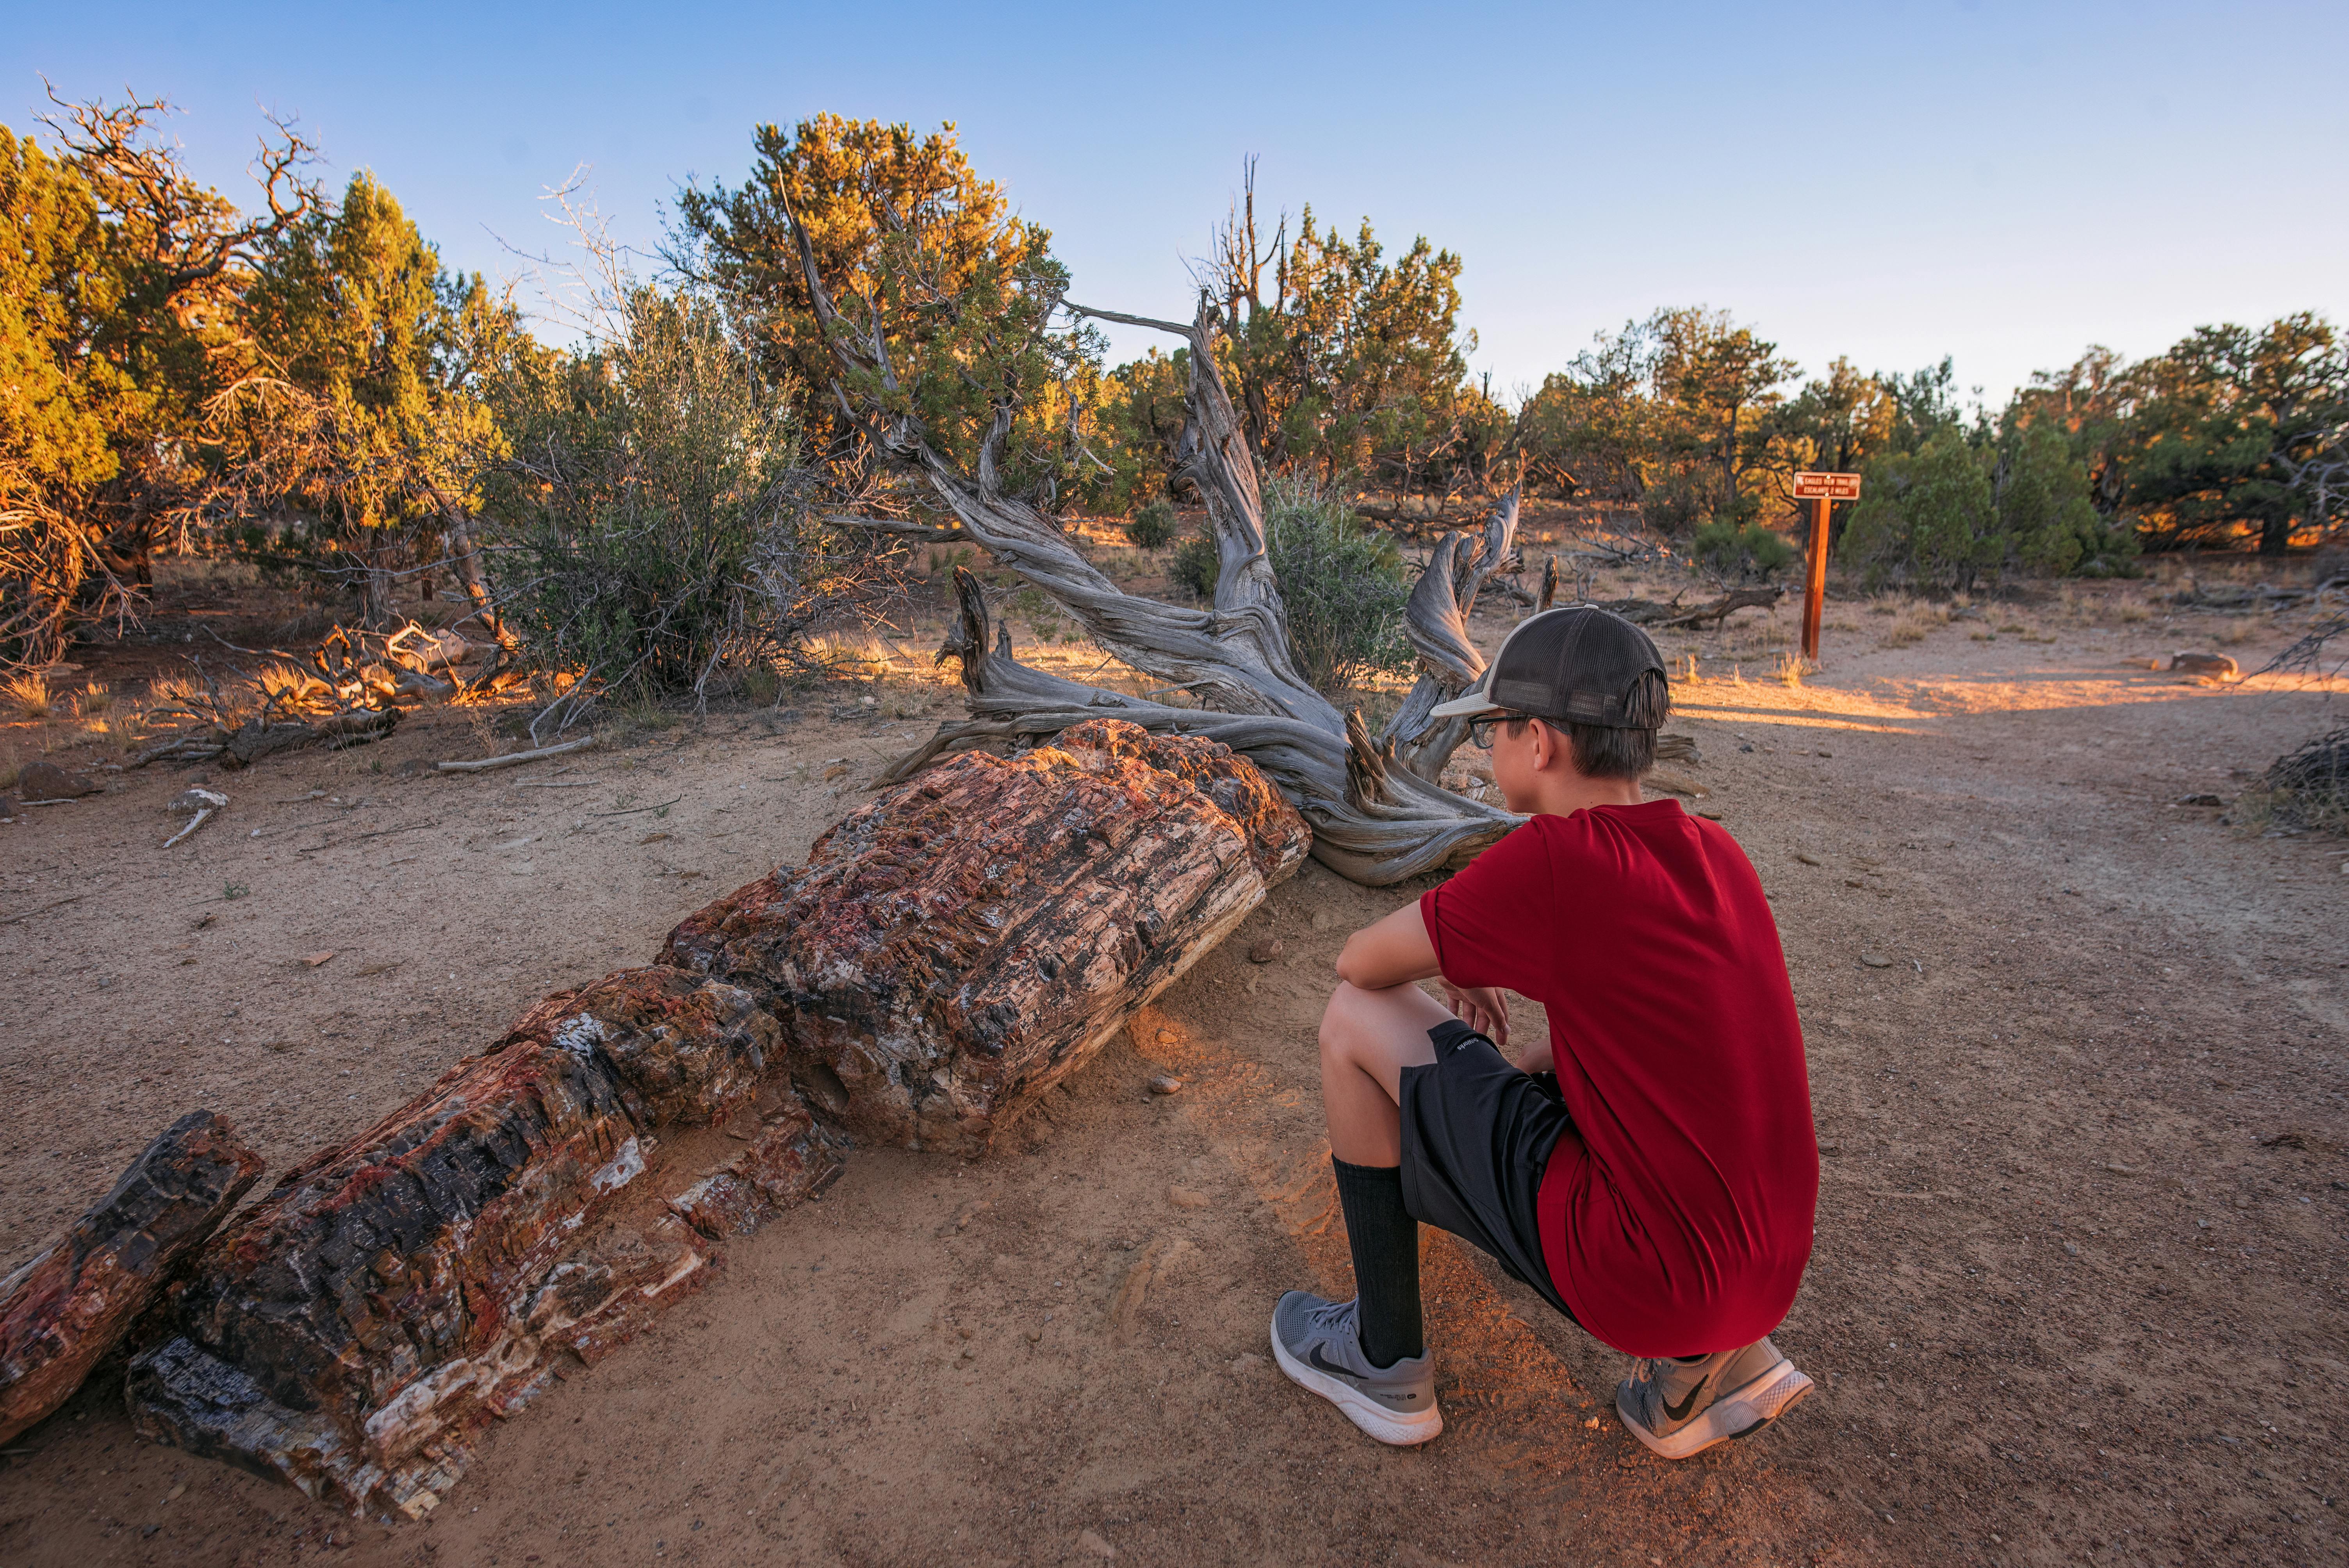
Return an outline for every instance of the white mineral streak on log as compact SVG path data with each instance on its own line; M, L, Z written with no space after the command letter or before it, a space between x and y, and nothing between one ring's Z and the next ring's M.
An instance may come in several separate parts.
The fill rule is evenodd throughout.
M58 1408L163 1288L178 1265L196 1252L262 1171L263 1161L241 1143L228 1122L205 1110L182 1117L141 1152L109 1193L41 1253L0 1283L0 1444L12 1439Z
M968 754L885 795L834 827L812 849L805 867L787 868L690 918L672 935L667 961L750 988L783 1025L793 1081L816 1110L859 1136L913 1147L973 1151L1099 1049L1130 1016L1209 950L1303 859L1311 839L1305 822L1255 769L1217 744L1094 717L1061 729L1057 741L1011 760Z

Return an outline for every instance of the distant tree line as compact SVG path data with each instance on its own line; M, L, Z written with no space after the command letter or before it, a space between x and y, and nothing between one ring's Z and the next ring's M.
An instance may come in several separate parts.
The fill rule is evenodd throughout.
M324 190L299 128L273 124L255 161L255 211L191 180L157 130L160 101L59 106L38 137L0 133L0 664L44 665L93 620L137 614L160 552L221 551L339 587L357 617L385 624L404 600L452 599L538 657L609 684L696 685L724 661L770 657L954 526L935 489L891 462L872 407L917 422L936 449L1050 511L1146 514L1154 539L1181 494L1185 350L1112 366L1043 231L969 165L954 135L828 116L757 129L745 179L683 191L656 277L639 277L589 232L566 342L542 342L511 296L450 269L371 174ZM1475 338L1459 329L1461 258L1422 239L1392 254L1365 220L1351 236L1304 211L1259 224L1252 171L1196 277L1223 320L1220 366L1262 470L1291 480L1299 560L1363 561L1393 576L1392 552L1350 542L1335 497L1370 490L1442 500L1490 495L1517 480L1669 536L1721 570L1766 573L1785 560L1789 476L1810 467L1865 472L1865 499L1837 514L1837 552L1856 570L1922 586L1960 587L2002 572L2122 573L2140 550L2251 542L2273 554L2336 530L2349 499L2349 364L2332 324L2307 313L2256 328L2213 326L2134 365L2098 348L1992 412L1961 408L1951 362L1908 374L1863 374L1840 358L1813 378L1720 311L1671 308L1608 334L1534 391L1505 403L1467 369ZM854 335L872 397L836 399L827 330ZM787 214L798 214L831 298L812 300ZM1381 655L1331 654L1333 670Z

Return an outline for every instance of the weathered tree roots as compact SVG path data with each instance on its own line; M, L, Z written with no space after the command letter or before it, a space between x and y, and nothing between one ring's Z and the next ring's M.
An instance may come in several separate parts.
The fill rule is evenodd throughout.
M227 1121L199 1110L181 1118L139 1155L106 1198L74 1223L52 1246L0 1284L0 1443L5 1443L57 1408L165 1287L176 1268L200 1247L263 1171L263 1161L241 1143Z
M693 914L672 934L660 963L547 998L491 1047L364 1134L302 1165L206 1250L176 1304L169 1336L133 1359L127 1394L144 1434L285 1479L322 1500L421 1516L464 1470L471 1429L518 1410L567 1365L595 1362L706 1279L719 1241L817 1192L837 1173L850 1135L972 1153L1102 1044L1247 913L1308 852L1309 830L1263 776L1219 745L1097 718L1012 761L972 754L883 796L826 832L808 858Z

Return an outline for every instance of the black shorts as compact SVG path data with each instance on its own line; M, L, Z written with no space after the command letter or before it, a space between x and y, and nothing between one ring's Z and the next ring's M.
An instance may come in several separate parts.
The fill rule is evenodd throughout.
M1437 1058L1433 1064L1406 1068L1401 1075L1402 1150L1401 1173L1405 1207L1414 1219L1458 1234L1476 1245L1572 1321L1574 1315L1557 1292L1545 1261L1537 1219L1537 1194L1547 1162L1559 1137L1572 1127L1552 1074L1528 1075L1506 1061L1491 1040L1454 1018L1428 1031Z

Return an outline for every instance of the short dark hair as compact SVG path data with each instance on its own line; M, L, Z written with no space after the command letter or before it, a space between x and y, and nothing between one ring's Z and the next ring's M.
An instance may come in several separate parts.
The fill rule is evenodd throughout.
M1639 779L1653 769L1658 732L1670 712L1669 685L1661 675L1651 670L1642 675L1624 699L1628 716L1648 722L1640 727L1619 727L1543 719L1539 720L1568 741L1575 769L1588 778ZM1516 716L1507 720L1513 738L1521 733L1527 716Z

